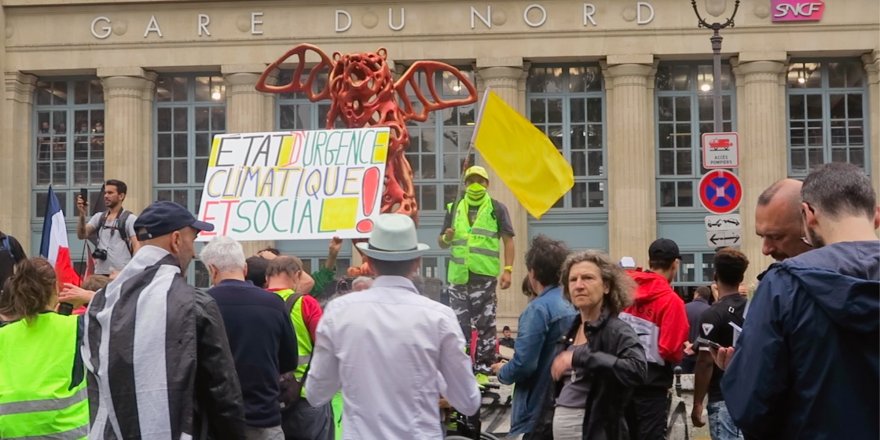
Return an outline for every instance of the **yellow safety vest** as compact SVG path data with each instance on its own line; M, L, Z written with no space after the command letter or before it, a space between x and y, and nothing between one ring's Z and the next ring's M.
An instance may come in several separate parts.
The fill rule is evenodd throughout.
M469 223L467 202L463 200L458 203L453 215L452 226L455 232L451 244L451 257L449 261L447 274L449 284L467 284L471 272L482 275L497 277L500 272L500 237L497 219L494 214L494 208L491 198L487 196L478 209L473 225ZM447 204L447 211L453 210L453 204Z
M77 317L59 315L55 313L44 313L39 315L29 324L23 319L0 328L0 406L0 439L29 438L80 439L88 435L89 411L84 367L74 361L79 354L77 347ZM80 371L74 371L75 365L79 365Z
M313 347L313 341L303 318L302 311L302 306L303 298L301 297L295 301L290 313L290 317L297 340L298 365L294 373L294 375L298 381L301 381L308 367ZM296 293L291 289L285 289L274 292L285 301ZM301 395L305 398L305 388L301 388Z

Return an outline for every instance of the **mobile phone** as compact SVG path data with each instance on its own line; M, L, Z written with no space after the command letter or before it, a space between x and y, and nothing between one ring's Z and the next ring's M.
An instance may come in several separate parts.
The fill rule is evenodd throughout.
M85 188L81 188L80 190L80 194L79 194L83 201L83 203L87 203L88 197L88 190Z
M58 310L57 312L58 314L67 316L71 315L73 309L73 305L69 303L66 303L62 302L58 304Z
M695 342L696 347L697 346L705 346L716 349L716 350L721 348L723 347L719 344L713 341L706 339L702 337L698 337Z

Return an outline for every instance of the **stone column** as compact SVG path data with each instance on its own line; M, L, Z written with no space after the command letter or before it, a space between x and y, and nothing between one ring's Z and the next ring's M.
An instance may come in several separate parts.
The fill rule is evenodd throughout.
M515 233L514 241L515 254L510 288L505 290L498 289L497 322L499 328L508 325L515 329L520 314L528 302L521 290L521 281L526 274L524 256L528 246L528 229L527 212L491 168L487 167L490 179L489 193L494 198L507 206ZM488 87L507 103L522 114L525 109L524 95L519 91L524 90L525 73L522 58L514 59L477 59L477 79L478 93L481 98Z
M760 57L741 52L739 59L732 60L737 92L737 131L739 135L739 149L740 165L738 172L743 188L743 196L739 210L743 220L741 249L749 259L750 263L745 279L752 280L772 262L772 258L763 256L761 252L761 239L755 235L755 210L758 197L765 189L778 180L787 177L786 99L784 78L785 64L784 52L775 58L766 56Z
M6 95L3 105L2 125L5 135L0 143L0 156L5 159L0 161L0 187L9 190L4 196L5 209L0 209L0 229L18 239L28 255L31 254L31 243L30 218L34 208L31 202L31 189L33 162L32 146L33 142L32 135L33 97L37 77L17 72L5 72Z
M653 132L653 78L655 69L653 55L609 55L603 67L606 87L606 107L608 133L606 147L609 248L609 253L614 260L624 256L633 256L640 266L647 266L647 251L650 244L657 236L656 214L655 143Z
M862 57L867 73L869 98L868 114L864 118L872 122L868 124L870 127L870 151L869 155L871 162L867 168L874 186L875 192L880 194L880 122L880 81L880 50L874 50L874 51Z
M140 212L153 201L152 189L153 145L151 133L153 124L152 100L154 93L156 75L137 67L124 67L122 68L99 68L97 72L102 81L105 105L105 162L104 175L105 179L118 179L124 181L129 187L123 207L136 213Z
M265 65L223 65L221 69L226 87L226 132L231 133L239 133L272 131L274 129L273 112L274 95L265 94L258 91L254 88L261 73L265 69ZM246 257L250 256L260 249L275 245L274 241L250 241L242 243Z

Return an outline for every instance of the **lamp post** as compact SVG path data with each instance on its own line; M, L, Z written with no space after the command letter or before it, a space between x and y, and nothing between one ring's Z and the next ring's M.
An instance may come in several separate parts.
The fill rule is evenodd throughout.
M714 124L714 132L723 132L722 121L721 73L721 52L722 38L719 31L728 27L734 27L734 18L738 10L740 0L735 1L734 9L732 15L722 23L720 22L709 23L702 17L697 7L696 0L691 0L691 4L698 19L698 28L705 28L713 30L713 34L710 38L713 52L713 102ZM717 17L724 12L726 4L726 0L707 0L707 12L711 15Z

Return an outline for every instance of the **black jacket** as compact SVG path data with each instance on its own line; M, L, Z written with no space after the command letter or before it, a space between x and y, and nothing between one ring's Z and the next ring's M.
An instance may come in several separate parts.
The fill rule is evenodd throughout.
M96 294L85 317L84 359L88 373L90 425L93 435L108 439L129 438L176 439L188 435L195 439L244 439L244 412L242 396L222 317L214 299L209 295L188 285L180 270L178 260L163 249L147 245L142 247L114 281Z
M647 363L644 351L633 329L626 323L604 311L598 321L586 324L584 329L589 343L574 349L572 363L575 369L586 370L590 381L587 399L582 438L592 440L629 439L629 433L624 417L624 408L632 394L633 388L643 383L646 377ZM557 353L566 350L573 341L581 323L581 317L577 316L566 338L559 345ZM557 383L556 397L562 389L561 384Z

